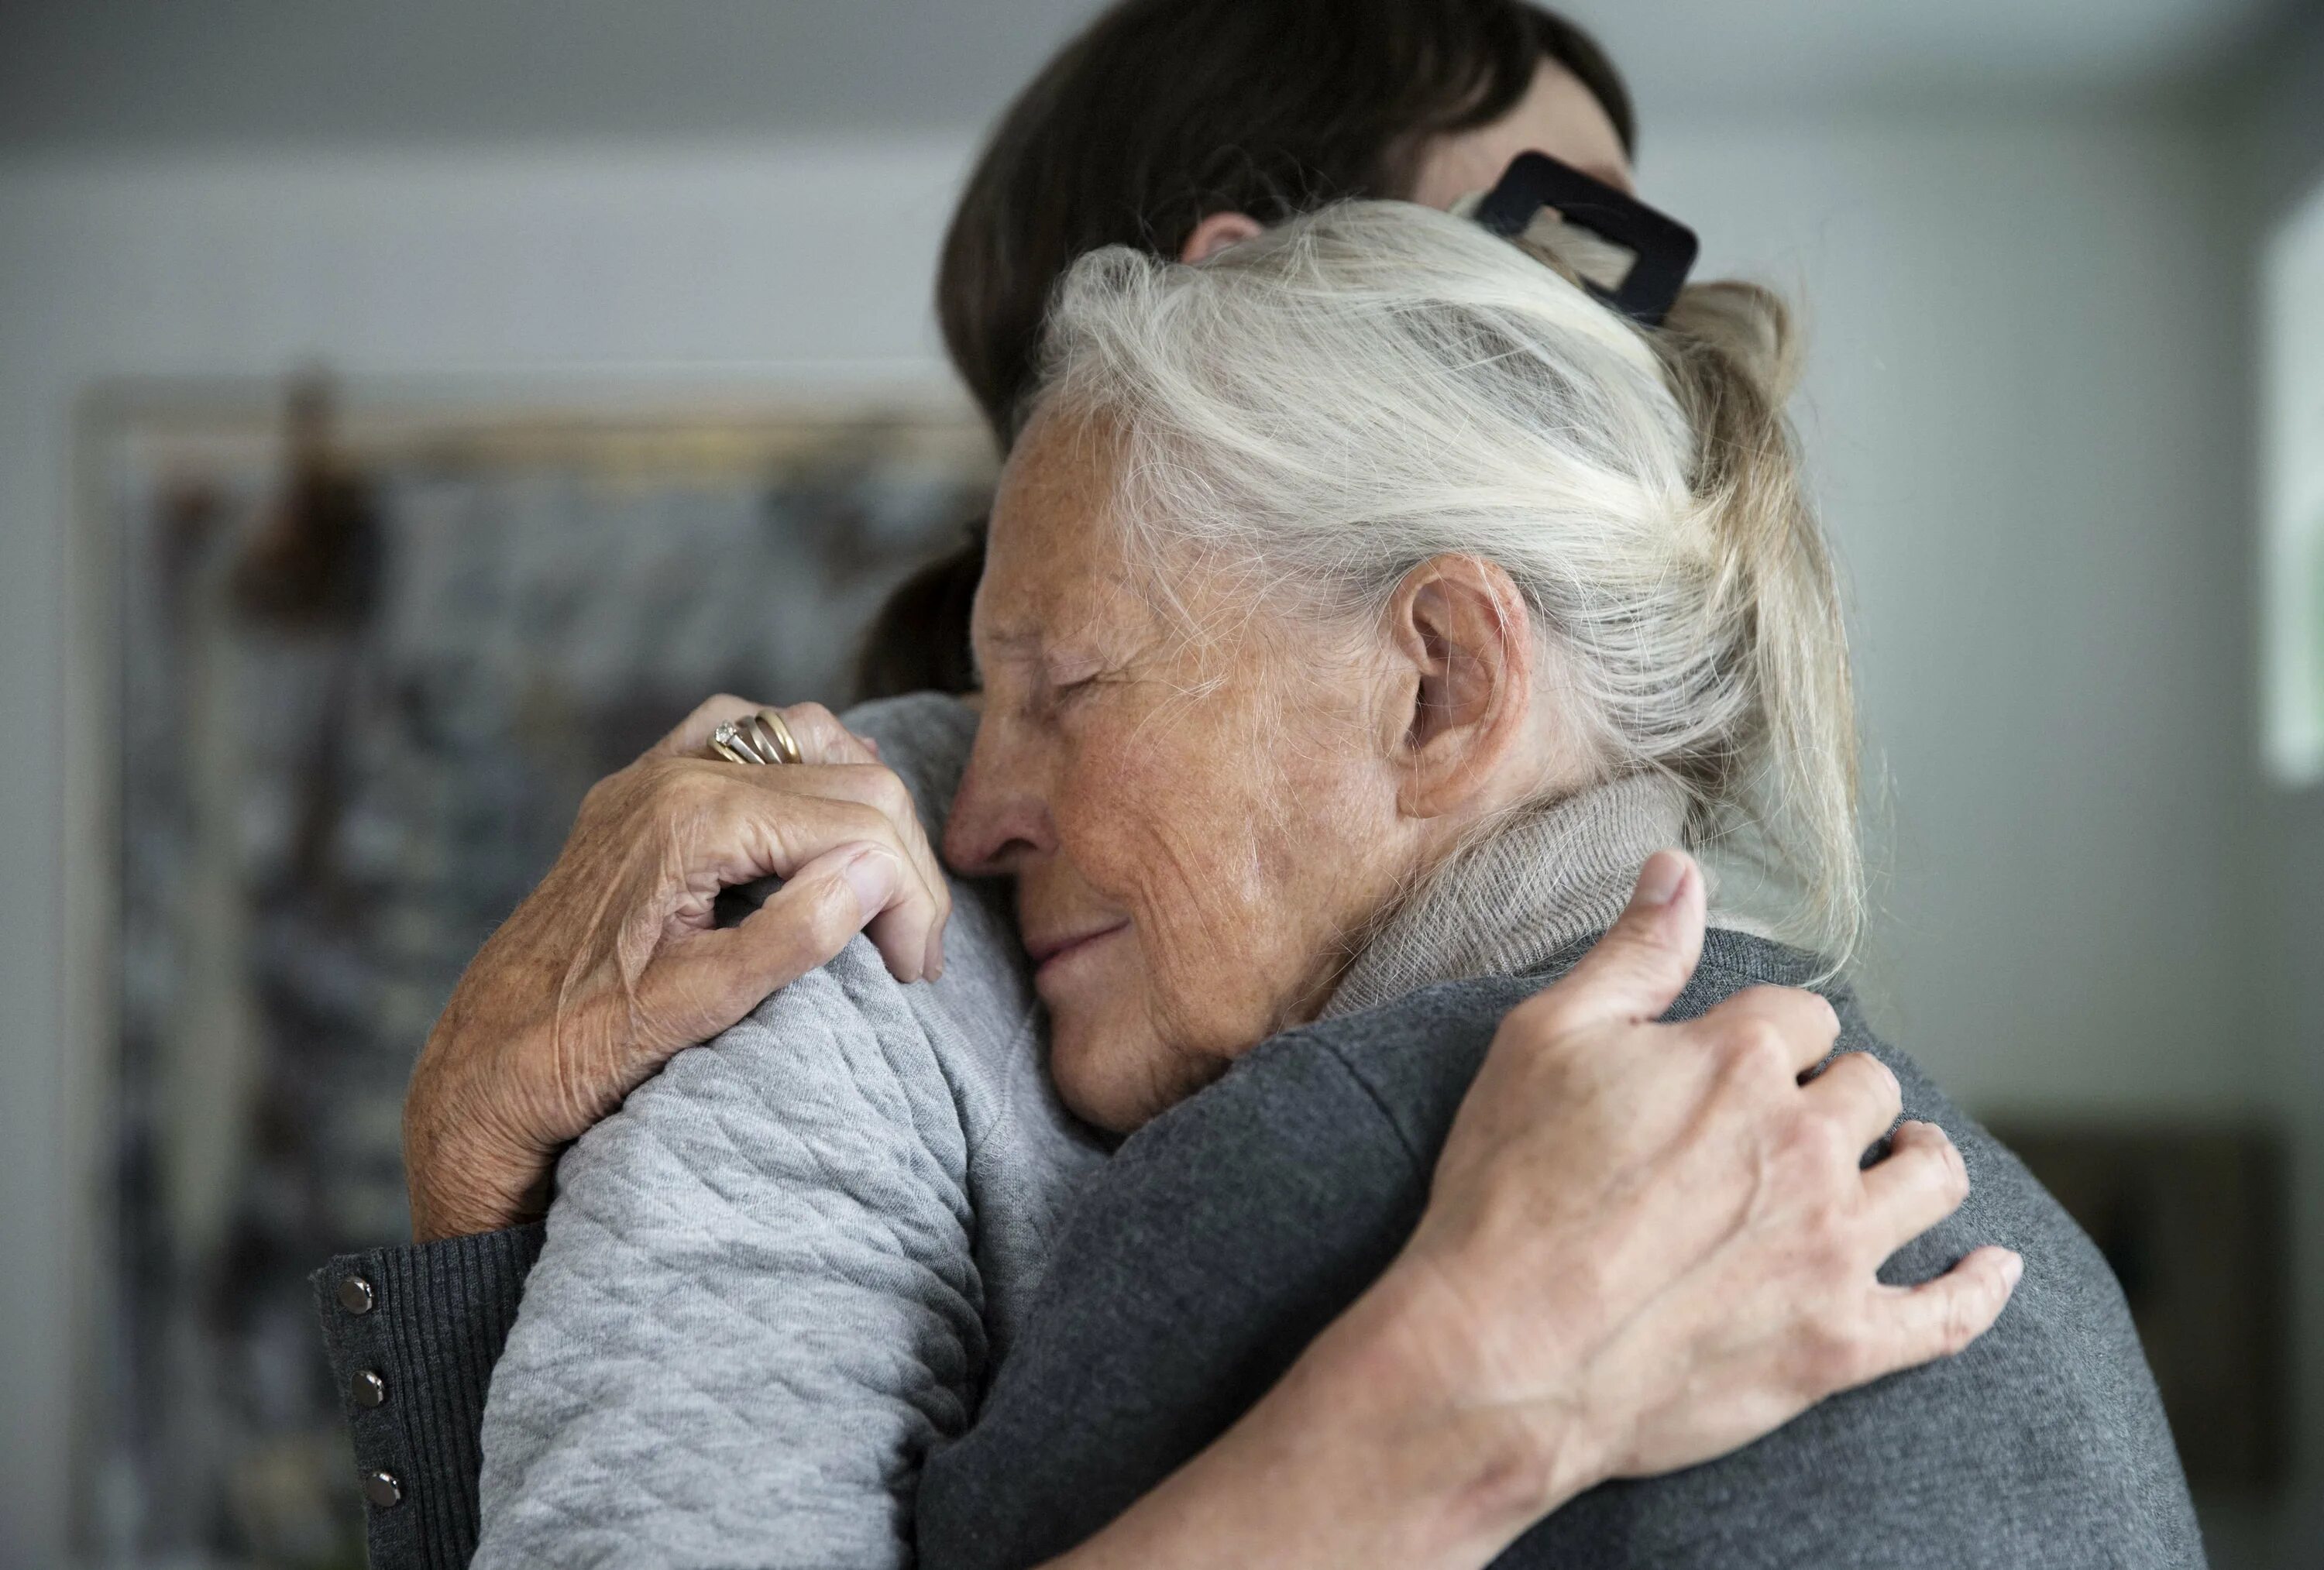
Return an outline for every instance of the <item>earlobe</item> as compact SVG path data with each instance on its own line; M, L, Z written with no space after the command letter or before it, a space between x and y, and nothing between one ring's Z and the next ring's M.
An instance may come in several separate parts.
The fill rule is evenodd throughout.
M1263 225L1245 213L1229 211L1208 214L1198 222L1181 248L1179 261L1187 263L1198 263L1235 243L1263 233Z

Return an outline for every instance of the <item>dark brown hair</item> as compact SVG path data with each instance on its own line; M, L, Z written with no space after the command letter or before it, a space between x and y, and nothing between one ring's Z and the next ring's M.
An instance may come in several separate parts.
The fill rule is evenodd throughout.
M1056 283L1083 253L1120 243L1175 258L1202 217L1238 211L1267 224L1347 197L1404 196L1430 139L1491 124L1519 102L1545 57L1572 71L1605 109L1627 151L1635 151L1634 111L1620 77L1597 43L1571 22L1519 0L1121 0L1066 45L1021 92L995 127L972 174L944 242L936 304L949 355L1005 448L1038 370L1041 323ZM858 679L866 698L923 687L965 691L974 681L966 652L966 609L982 565L981 527L959 550L922 570L893 596L869 629Z

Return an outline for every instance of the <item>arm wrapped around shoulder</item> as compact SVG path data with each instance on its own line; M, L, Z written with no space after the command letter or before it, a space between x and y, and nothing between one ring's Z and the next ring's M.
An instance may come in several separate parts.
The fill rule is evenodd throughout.
M936 1054L945 1016L891 978L861 937L827 967L790 984L707 1048L682 1053L566 1155L544 1248L493 1382L484 1422L481 1566L528 1564L900 1565L908 1563L910 1490L927 1446L964 1428L986 1358L982 1287L973 1258L967 1137Z

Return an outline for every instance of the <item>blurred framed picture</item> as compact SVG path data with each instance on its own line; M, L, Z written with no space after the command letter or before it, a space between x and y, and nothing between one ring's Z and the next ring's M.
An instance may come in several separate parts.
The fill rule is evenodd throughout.
M399 1106L414 1056L465 960L553 859L582 794L715 691L844 702L861 627L891 586L981 518L994 472L990 436L964 406L845 393L757 407L607 389L568 409L456 390L331 387L312 378L284 387L116 386L88 402L80 440L101 618L95 776L108 782L86 813L107 868L102 1082L91 1096L106 1255L95 1264L81 1366L94 1431L78 1437L85 1535L105 1560L359 1565L362 1510L304 1278L327 1254L406 1237Z

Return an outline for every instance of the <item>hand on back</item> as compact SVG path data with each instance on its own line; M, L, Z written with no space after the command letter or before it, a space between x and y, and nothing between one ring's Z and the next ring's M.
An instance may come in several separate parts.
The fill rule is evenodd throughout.
M1705 930L1702 877L1688 858L1668 850L1649 860L1623 918L1569 976L1510 1013L1442 1152L1425 1220L1394 1269L1438 1338L1430 1354L1470 1399L1535 1419L1557 1453L1543 1456L1526 1520L1600 1479L1667 1472L1713 1457L1767 1433L1830 1394L1960 1350L1995 1323L2022 1268L2007 1249L1979 1248L1939 1279L1908 1289L1879 1285L1874 1272L1891 1253L1958 1208L1969 1186L1959 1152L1934 1125L1904 1122L1895 1076L1868 1053L1828 1058L1840 1028L1830 1004L1811 992L1763 986L1736 994L1692 1022L1657 1024L1694 972ZM1858 1162L1894 1127L1889 1152L1868 1168Z

